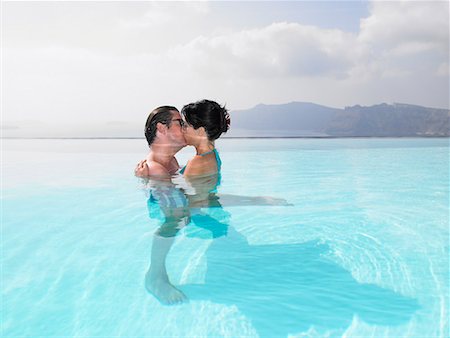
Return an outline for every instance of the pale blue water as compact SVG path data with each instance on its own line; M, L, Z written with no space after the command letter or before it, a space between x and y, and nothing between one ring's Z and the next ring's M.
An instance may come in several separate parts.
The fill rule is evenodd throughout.
M178 235L167 259L168 273L173 283L186 293L191 302L177 306L163 306L144 289L144 276L149 266L152 238L158 224L148 217L145 195L133 175L134 165L146 152L145 140L3 140L2 153L2 332L3 337L218 337L311 337L448 337L449 331L449 139L286 139L254 140L220 140L223 174L219 193L246 196L268 196L285 199L294 206L224 206L228 228L227 235L213 239L207 236L189 236L188 230ZM183 164L193 153L187 149L178 157Z

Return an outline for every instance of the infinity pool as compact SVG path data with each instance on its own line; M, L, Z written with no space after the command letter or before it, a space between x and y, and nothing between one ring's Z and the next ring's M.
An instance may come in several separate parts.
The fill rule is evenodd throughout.
M180 305L162 305L144 286L145 274L149 266L152 240L159 223L148 215L146 195L138 179L133 176L134 165L148 151L144 140L2 140L2 271L2 319L1 336L6 337L339 337L448 337L449 328L449 139L400 139L223 139L217 145L223 161L220 194L237 196L239 203L224 204L220 210L204 210L215 214L225 226L218 237L211 231L188 225L176 236L166 261L168 273L173 284L185 293L189 301ZM194 151L186 148L179 154L179 162L184 164ZM287 203L270 203L284 199Z

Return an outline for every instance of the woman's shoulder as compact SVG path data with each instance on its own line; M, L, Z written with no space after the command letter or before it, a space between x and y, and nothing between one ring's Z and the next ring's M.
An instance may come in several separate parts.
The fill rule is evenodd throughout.
M192 175L201 175L212 174L217 172L217 165L215 157L196 155L188 162L185 169L184 174L189 176Z

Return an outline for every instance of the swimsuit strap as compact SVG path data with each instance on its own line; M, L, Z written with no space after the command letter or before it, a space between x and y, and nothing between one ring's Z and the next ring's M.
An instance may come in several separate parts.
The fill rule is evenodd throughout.
M197 155L199 156L205 156L212 153L216 151L215 148L213 150L200 154Z
M220 175L222 161L221 161L218 151L215 149L213 149L215 155L218 168L218 171Z

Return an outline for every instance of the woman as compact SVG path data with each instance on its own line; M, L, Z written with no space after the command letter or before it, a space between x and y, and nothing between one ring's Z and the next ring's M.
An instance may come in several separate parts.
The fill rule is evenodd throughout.
M185 176L195 176L216 174L220 172L221 163L219 155L215 147L215 140L229 129L230 121L229 115L225 107L221 107L218 103L208 100L203 100L184 106L181 112L184 120L184 134L187 145L191 145L195 147L197 153L180 172Z
M215 195L216 189L220 182L221 161L218 152L215 147L215 141L225 132L229 129L230 119L227 110L214 101L206 100L188 104L182 108L181 112L184 122L183 130L186 144L194 146L196 150L196 154L179 172L184 176L186 181L191 187L186 193L191 208L200 207L217 206L217 198Z

